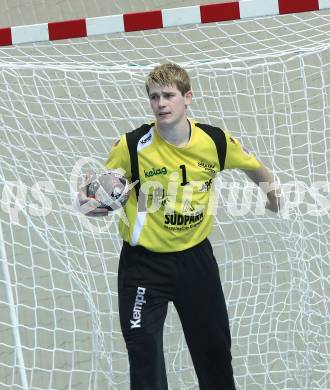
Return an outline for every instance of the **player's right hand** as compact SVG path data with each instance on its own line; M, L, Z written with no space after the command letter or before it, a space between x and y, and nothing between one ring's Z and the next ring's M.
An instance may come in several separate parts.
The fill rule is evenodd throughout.
M92 175L93 174L86 174L84 183L82 185L78 193L78 203L79 211L85 215L88 216L96 217L107 216L109 212L106 208L102 208L98 206L100 206L100 202L93 198L87 196L87 188L91 181Z

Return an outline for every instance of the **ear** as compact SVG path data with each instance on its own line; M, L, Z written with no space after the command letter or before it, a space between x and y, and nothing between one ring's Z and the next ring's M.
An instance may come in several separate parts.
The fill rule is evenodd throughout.
M187 92L186 92L184 96L185 100L185 105L187 109L190 104L191 104L193 95L192 91L191 90Z

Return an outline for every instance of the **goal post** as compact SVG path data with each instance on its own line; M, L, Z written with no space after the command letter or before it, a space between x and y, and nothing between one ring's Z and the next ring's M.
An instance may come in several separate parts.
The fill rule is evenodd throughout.
M330 187L329 151L330 141L330 37L329 33L330 9L220 23L190 24L150 30L101 35L77 39L0 47L0 209L1 217L0 240L0 302L1 308L0 331L0 387L4 389L102 389L129 390L129 376L127 355L119 324L116 277L121 243L117 227L118 214L99 219L84 219L72 209L70 191L79 185L79 177L89 170L101 167L111 146L120 135L153 118L143 84L148 73L156 64L170 61L183 65L191 76L194 98L188 115L202 122L217 125L237 137L278 176L284 189L287 204L279 216L265 211L259 191L238 171L224 171L216 182L215 222L211 238L218 263L230 318L234 372L238 390L329 389L330 345L329 319L330 289L329 233ZM164 328L164 349L170 390L197 389L197 380L175 308L170 304Z

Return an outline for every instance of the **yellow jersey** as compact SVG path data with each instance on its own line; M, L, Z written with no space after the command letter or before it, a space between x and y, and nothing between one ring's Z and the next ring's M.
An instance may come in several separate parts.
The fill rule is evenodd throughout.
M144 124L139 128L123 135L111 148L105 165L107 169L121 169L125 171L125 175L132 183L136 183L130 194L128 201L124 207L128 223L121 219L119 223L119 230L123 240L133 246L140 245L152 251L159 252L177 252L196 245L206 238L211 230L213 222L213 211L210 207L210 198L214 192L213 181L217 173L225 169L239 168L252 170L258 169L261 165L254 155L246 150L237 139L219 128L199 123L193 119L188 119L191 131L190 140L185 146L179 147L169 143L159 136L156 123Z

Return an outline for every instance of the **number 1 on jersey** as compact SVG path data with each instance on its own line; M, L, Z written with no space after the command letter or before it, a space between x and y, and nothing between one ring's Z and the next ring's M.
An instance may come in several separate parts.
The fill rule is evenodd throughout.
M182 170L182 180L183 180L181 184L181 186L185 186L185 185L190 183L187 181L186 166L184 165L180 165L180 169Z

